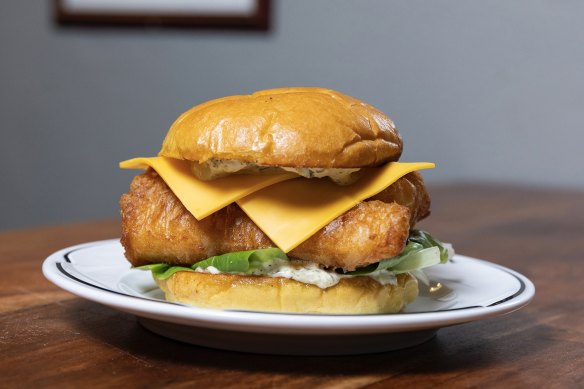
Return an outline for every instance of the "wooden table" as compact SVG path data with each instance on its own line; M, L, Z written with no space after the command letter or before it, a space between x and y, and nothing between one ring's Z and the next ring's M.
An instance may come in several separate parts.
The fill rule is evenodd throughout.
M584 388L584 193L523 188L480 186L432 187L433 215L423 226L444 240L453 242L458 252L492 261L519 271L536 283L536 297L529 306L506 316L442 329L432 341L409 349L374 355L338 357L291 357L256 355L213 350L180 343L153 334L141 327L133 316L76 297L49 283L41 274L41 263L48 254L69 245L119 236L118 221L106 221L5 232L0 233L0 258L3 276L0 283L0 387L86 387L90 386L141 387L294 387L301 388L324 387L469 387L474 386Z

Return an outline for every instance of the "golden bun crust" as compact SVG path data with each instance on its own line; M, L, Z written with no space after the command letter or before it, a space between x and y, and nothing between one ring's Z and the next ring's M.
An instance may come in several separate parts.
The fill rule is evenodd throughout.
M284 278L201 273L183 271L176 273L166 280L155 280L164 292L168 301L178 302L204 308L229 309L276 312L330 314L361 314L394 313L401 311L405 305L413 301L418 295L417 279L408 274L398 274L397 285L382 285L368 277L358 277L341 279L339 283L326 289Z
M375 108L354 98L329 89L305 87L301 88L283 88L259 91L250 95L232 96L212 100L192 108L180 116L171 127L164 141L159 155L202 163L210 159L233 160L262 165L293 167L350 168L377 166L389 161L398 161L402 151L402 140L390 118Z

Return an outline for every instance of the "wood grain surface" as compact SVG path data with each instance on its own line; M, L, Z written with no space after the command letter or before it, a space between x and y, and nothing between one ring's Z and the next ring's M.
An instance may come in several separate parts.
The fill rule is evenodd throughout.
M392 387L396 388L431 387L584 388L584 193L528 188L453 185L432 188L433 213L423 226L444 240L452 242L459 253L485 259L517 270L532 280L537 288L533 303L518 311L501 317L441 329L432 341L405 350L364 356L328 357L294 357L259 355L221 351L184 344L152 334L139 325L133 316L71 295L45 280L41 273L41 262L52 252L73 244L119 236L118 220L0 232L0 258L3 276L0 280L0 387L196 387L201 388L222 387L327 388Z

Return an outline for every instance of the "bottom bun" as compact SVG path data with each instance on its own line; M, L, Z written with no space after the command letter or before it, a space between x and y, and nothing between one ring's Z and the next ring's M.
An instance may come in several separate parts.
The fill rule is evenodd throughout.
M417 280L409 274L398 274L396 285L383 285L366 276L341 279L339 283L326 289L289 279L260 276L247 276L228 274L215 274L181 271L164 280L155 280L164 292L167 300L205 308L297 313L336 314L360 314L393 313L401 311L405 305L413 301L418 296L418 287Z

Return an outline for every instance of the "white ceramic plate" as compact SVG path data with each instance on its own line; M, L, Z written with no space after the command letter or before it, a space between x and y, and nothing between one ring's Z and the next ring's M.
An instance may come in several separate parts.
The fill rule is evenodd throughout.
M358 315L324 315L286 314L203 309L164 301L162 292L158 289L149 272L131 269L123 254L123 250L118 240L106 240L83 244L63 249L49 256L43 263L43 272L46 278L63 289L84 298L136 315L142 325L154 332L178 340L208 347L249 352L298 355L329 355L354 354L387 351L415 345L430 339L439 328L497 316L514 311L528 304L535 294L534 285L524 276L512 270L478 259L457 255L447 265L437 265L425 270L434 287L440 282L441 288L429 288L420 283L420 297L403 312L398 314Z

